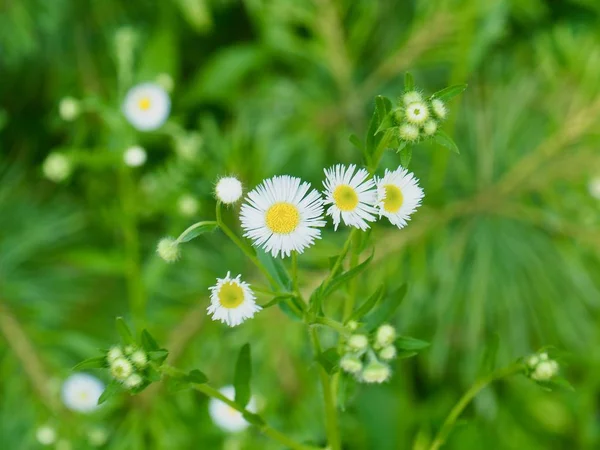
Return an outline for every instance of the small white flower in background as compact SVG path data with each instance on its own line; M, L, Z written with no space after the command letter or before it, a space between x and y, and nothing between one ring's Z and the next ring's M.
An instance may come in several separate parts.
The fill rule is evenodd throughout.
M424 123L429 117L429 111L426 104L421 102L410 103L406 108L406 118L410 123L420 125Z
M315 190L310 190L310 184L290 176L277 176L270 179L265 180L253 190L248 193L246 202L242 205L240 214L241 224L245 232L244 236L252 240L254 246L262 248L276 257L281 254L282 257L288 256L294 251L301 253L321 237L321 228L327 224L323 219L323 201L319 193Z
M588 191L591 196L596 199L600 200L600 177L593 177L588 183Z
M57 438L57 434L55 428L49 425L44 425L37 428L36 433L36 438L39 443L47 446L51 445L55 443Z
M78 373L67 378L63 384L61 392L62 401L68 409L83 413L88 413L98 409L98 400L104 390L104 384L96 378L88 374L82 373Z
M368 340L367 336L360 334L357 334L350 336L347 342L347 346L354 351L361 351L365 350L368 346Z
M116 346L110 348L107 354L107 359L109 363L113 363L116 359L121 358L123 357L123 353L120 347Z
M57 183L63 181L71 174L72 168L72 164L70 158L62 153L54 152L49 154L43 162L42 169L44 176L50 180Z
M399 127L398 131L400 138L405 141L412 142L419 140L419 129L416 125L408 124L404 124Z
M130 167L137 167L142 166L146 162L147 158L147 154L144 148L137 146L132 146L125 150L123 157L125 164Z
M255 296L251 289L249 284L240 280L241 274L232 279L229 271L224 279L217 279L217 284L210 288L211 294L211 303L208 308L208 312L212 317L213 320L218 320L232 327L237 326L247 319L253 317L255 313L262 309L260 306L256 305Z
M433 99L431 102L433 112L438 118L444 120L447 114L447 109L445 105L441 100L437 99Z
M424 196L423 190L418 185L418 181L413 174L400 167L392 172L386 169L383 178L377 180L377 205L379 209L379 215L387 217L390 222L399 228L403 228L410 219L411 214L419 207Z
M143 378L139 375L135 373L133 373L123 381L123 385L128 389L133 389L139 386L143 383Z
M546 360L538 363L531 375L531 378L537 381L547 381L557 375L559 370L559 366L557 362L553 360Z
M186 194L181 196L178 200L177 205L180 214L186 217L190 217L194 216L198 213L199 207L198 201L190 194Z
M377 345L381 348L386 347L392 344L396 338L396 331L394 327L388 324L384 324L379 327L376 332L376 341Z
M233 433L245 430L250 425L243 417L241 413L220 400L211 397L209 404L209 413L215 425L227 432ZM220 393L229 399L233 400L235 396L235 390L233 386L226 386L220 389ZM256 412L256 402L253 396L246 407L247 411Z
M329 169L325 169L326 178L323 184L325 188L325 205L331 205L326 211L332 218L336 230L342 220L345 225L365 230L370 227L368 223L376 220L376 210L374 206L377 194L374 181L369 178L369 173L364 169L357 169L355 165L345 166L339 164Z
M62 119L66 121L71 121L77 118L80 112L80 102L72 97L66 97L60 100L59 107L59 114Z
M160 240L157 246L157 252L160 257L165 261L169 263L175 262L179 259L180 255L180 250L177 241L173 238L167 237Z
M172 91L174 87L174 81L171 75L170 75L166 73L160 73L156 78L156 82L161 86L168 92L172 92Z
M420 102L423 100L422 96L419 92L415 91L409 91L402 96L402 99L405 105L409 105L413 103Z
M104 445L108 440L108 433L102 428L97 427L90 429L87 433L87 437L89 444L95 447L100 447Z
M387 381L391 375L391 371L389 367L385 364L375 360L367 364L363 371L361 375L361 380L367 383L381 383Z
M437 122L433 120L428 120L423 126L424 133L428 136L430 136L436 133L437 129Z
M390 346L385 347L380 351L379 356L382 359L388 361L395 359L397 354L396 348L392 345L388 345Z
M132 364L128 360L124 358L118 358L110 364L110 368L112 376L116 379L120 381L124 381L126 379L132 374L133 370Z
M237 178L233 177L224 177L219 179L216 185L215 190L216 199L225 204L232 204L238 201L242 197L243 191L243 187L241 182Z
M124 114L127 120L137 129L141 131L150 131L155 130L162 126L168 118L170 110L170 98L164 88L157 84L153 83L142 83L130 89L126 95L122 108Z
M351 354L345 354L342 358L340 362L340 366L344 371L348 373L355 374L359 373L362 369L363 365L359 357Z

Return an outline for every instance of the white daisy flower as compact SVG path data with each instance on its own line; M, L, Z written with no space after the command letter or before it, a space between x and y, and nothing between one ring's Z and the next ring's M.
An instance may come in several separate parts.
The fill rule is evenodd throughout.
M227 432L233 433L242 431L250 425L248 423L243 417L241 413L220 400L211 397L209 404L209 413L214 423L220 428ZM219 390L222 395L232 400L235 398L235 390L233 386L225 386ZM252 412L256 412L256 401L253 396L246 407L246 409Z
M215 194L217 199L221 202L225 204L232 204L238 201L242 197L243 191L243 187L241 182L237 178L233 177L224 177L219 179L216 185L215 190Z
M152 131L162 126L167 119L170 111L170 98L164 88L157 84L153 83L142 83L131 88L126 95L122 108L124 114L127 120L137 129L141 131Z
M315 239L319 239L321 234L320 227L324 227L326 223L323 219L323 201L319 193L315 189L309 192L310 184L290 176L278 176L265 180L247 195L247 203L242 204L240 216L242 227L245 232L244 236L252 239L255 246L261 247L276 257L280 254L284 257L290 255L293 250L300 253L313 244Z
M377 180L377 204L380 216L384 216L388 218L391 223L399 228L403 228L410 219L410 215L419 207L424 196L423 190L418 185L418 181L413 174L401 167L393 171L386 170L383 178Z
M66 407L71 410L83 413L90 413L98 408L98 400L104 390L104 384L99 380L93 376L83 373L80 373L69 376L62 385L61 394L62 400Z
M412 103L406 107L406 119L411 123L419 125L423 124L429 117L429 111L426 104L422 102L416 102Z
M253 317L255 313L263 309L255 303L255 296L251 289L249 284L240 280L241 274L232 279L229 271L224 279L217 279L217 284L210 288L211 294L211 303L208 308L208 313L212 315L212 320L218 320L232 327L237 326L247 319Z
M137 146L132 146L124 151L123 157L125 164L130 167L137 167L141 166L145 163L147 159L147 154L143 147Z
M376 220L376 211L375 206L377 194L374 180L369 178L369 173L364 169L356 169L355 165L346 166L339 164L325 171L326 179L323 184L325 188L325 204L331 204L326 213L332 217L335 230L342 220L346 226L351 226L365 230L369 227L368 222Z

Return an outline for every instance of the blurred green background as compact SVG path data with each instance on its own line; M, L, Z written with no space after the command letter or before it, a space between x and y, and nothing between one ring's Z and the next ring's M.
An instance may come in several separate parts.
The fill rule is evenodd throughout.
M250 280L260 277L221 233L191 241L178 264L166 265L153 252L158 239L214 215L213 185L217 177L235 172L249 188L273 174L293 174L320 186L324 166L361 161L348 139L350 133L364 134L377 93L396 98L402 91L404 71L410 70L427 94L454 83L469 83L469 89L451 104L450 120L443 126L462 149L459 157L434 144L421 144L414 150L411 168L425 189L425 204L401 232L380 222L375 227L377 270L368 271L358 288L365 297L386 278L392 284L409 283L409 292L395 319L401 331L433 343L419 357L395 363L393 380L381 386L359 385L351 394L341 418L344 449L422 449L475 376L484 350L499 338L498 365L550 344L570 354L563 372L576 390L546 392L522 376L485 389L466 412L445 449L599 449L600 335L600 211L594 181L600 174L600 3L596 0L382 0L129 0L0 0L0 444L7 449L38 449L34 431L45 422L57 426L77 450L89 448L86 431L99 426L108 432L107 449L277 449L282 447L251 429L232 437L215 428L208 415L206 398L189 391L171 393L159 385L136 397L122 396L88 417L64 411L57 391L73 365L115 342L114 316L128 316L131 295L148 298L147 328L171 351L171 362L184 369L201 368L216 386L231 384L237 351L244 342L252 342L255 389L268 422L301 441L324 444L321 397L304 327L271 308L234 330L207 319L208 287L229 270ZM118 88L115 33L126 26L137 36L133 84L167 74L173 79L171 124L159 132L116 136L98 113L85 113L72 123L61 120L57 105L66 95L108 105L117 119L125 85ZM302 282L307 289L320 281L327 257L335 254L347 234L328 227L323 239L301 258ZM60 184L44 179L41 163L53 151L64 152L74 161L73 173ZM136 170L123 166L122 151L134 142L148 149L148 162ZM180 206L185 195L195 198L199 206L194 215ZM398 156L390 152L383 163L390 168L398 165ZM144 283L141 291L127 282L139 274ZM235 208L226 217L235 224Z

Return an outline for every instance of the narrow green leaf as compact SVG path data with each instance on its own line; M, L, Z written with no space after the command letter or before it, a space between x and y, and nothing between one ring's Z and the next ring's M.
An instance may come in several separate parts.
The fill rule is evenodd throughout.
M396 150L397 153L401 153L402 151L408 144L406 141L400 141Z
M250 392L251 369L251 359L250 344L245 344L241 349L237 360L234 378L235 398L235 402L240 406L245 407L250 399L251 391Z
M332 347L320 353L316 358L316 360L330 376L332 374L337 370L339 363L339 355L336 348Z
M392 109L392 102L387 98L383 96L379 95L375 99L376 110L378 118L378 124L380 125L383 120L389 115Z
M200 371L196 369L192 369L187 375L185 379L191 383L199 384L203 384L207 382L208 378L205 374Z
M397 352L396 359L400 360L401 359L406 359L417 355L419 353L415 351L404 351L402 350Z
M412 74L406 71L405 75L404 84L404 88L405 92L408 92L414 90L415 83L414 82L414 78Z
M75 371L86 369L95 368L103 368L107 366L106 361L106 356L98 356L100 357L95 357L87 359L81 362L74 366L72 370Z
M424 341L414 338L407 336L401 336L397 338L395 343L396 347L402 350L406 350L410 351L415 350L420 350L430 346L429 342Z
M119 334L124 345L135 345L135 340L131 331L126 323L122 317L116 317L116 324L117 330Z
M456 144L451 137L447 135L444 131L440 130L439 129L433 137L436 142L457 154L461 154Z
M161 349L154 339L146 329L145 328L142 332L141 337L141 344L144 350L147 352L156 351Z
M99 405L107 401L109 398L122 391L122 387L121 387L120 383L116 382L117 381L113 381L108 384L103 392L100 396L98 400L98 405Z
M360 264L345 272L339 275L332 279L330 283L325 286L322 291L322 297L326 297L330 295L343 285L358 275L365 270L372 260L374 255L373 251L370 256L364 261Z
M269 254L261 250L257 250L257 257L277 283L278 285L272 287L287 291L291 289L292 283L291 279L281 259L274 258Z
M396 146L398 141L398 136L395 128L388 128L382 136L377 145L375 152L376 158L382 154L388 148L392 148Z
M400 162L403 168L408 169L410 162L412 158L412 145L407 145L409 146L404 147L402 151L400 153Z
M405 284L400 287L386 296L384 301L380 304L379 308L370 314L367 319L367 327L369 330L373 330L383 323L388 321L393 315L400 305L406 294L407 290L407 285Z
M379 123L377 111L375 110L371 118L367 132L366 143L365 148L363 152L367 161L370 160L371 156L375 153L376 146L380 139L376 133L379 126Z
M288 294L280 295L275 297L270 301L267 303L263 305L261 305L262 309L264 309L268 308L294 296L294 294L290 293Z
M168 350L164 349L159 349L161 350L152 351L148 352L149 359L159 364L161 364L165 361L168 356Z
M382 299L385 293L385 286L381 285L356 311L349 317L348 321L354 320L355 321L360 321L360 319L367 315L370 310Z
M435 93L430 97L433 99L439 99L445 101L447 101L463 92L467 88L467 84L461 84L457 85L453 85L445 88Z
M197 237L202 234L211 232L215 231L218 227L217 222L211 221L203 221L194 224L186 229L177 239L178 242L181 243L187 242Z
M393 113L388 113L383 119L380 123L376 131L376 134L389 129L396 126L395 125L394 117Z
M349 141L359 150L362 152L364 152L364 144L355 134L351 134L349 137Z
M302 321L302 316L298 314L294 308L291 305L292 302L298 304L296 297L289 297L277 303L281 311L285 314L291 319L295 321Z

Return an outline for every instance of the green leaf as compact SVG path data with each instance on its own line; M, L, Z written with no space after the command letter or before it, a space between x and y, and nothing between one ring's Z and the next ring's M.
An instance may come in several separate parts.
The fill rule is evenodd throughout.
M408 92L414 90L415 83L414 82L414 78L412 74L406 71L405 75L404 84L404 88L405 92Z
M207 382L208 378L205 374L200 371L196 369L192 369L187 375L185 379L191 383L199 384L203 384Z
M372 260L374 255L373 251L370 256L364 261L360 264L345 272L333 278L330 283L323 287L322 292L322 297L326 297L330 295L343 285L358 275L365 270Z
M316 357L316 361L321 365L326 372L330 375L337 371L339 363L339 356L338 352L336 348L332 347L322 352Z
M375 110L371 118L367 132L366 145L363 151L366 160L369 161L371 157L375 152L376 145L379 141L377 134L377 130L379 126L379 121L377 111Z
M391 293L387 295L385 299L378 309L372 312L367 319L367 327L370 331L374 329L391 318L400 305L406 294L408 285L404 284L402 286Z
M412 145L409 145L404 148L403 149L400 154L400 162L403 168L408 169L410 162L412 158Z
M122 390L121 384L115 381L113 381L108 384L103 392L100 396L98 400L98 405L99 405L105 402L111 397L123 391Z
M122 343L125 345L135 345L135 340L131 331L126 323L122 317L116 317L116 324L117 330L121 338Z
M388 117L392 109L392 102L388 98L379 95L375 99L375 103L376 111L378 119L378 123L379 125L384 121L386 117Z
M196 223L189 227L178 237L177 241L180 243L184 243L189 241L203 234L215 231L218 227L217 222L211 221L205 221Z
M457 154L461 154L456 144L451 137L447 135L444 131L438 130L433 137L436 142Z
M161 350L152 351L148 352L149 359L156 362L157 364L161 364L165 361L168 356L168 350L164 349L159 349Z
M296 309L292 308L291 303L298 305L298 301L297 297L289 297L283 301L279 302L278 305L282 312L288 316L291 319L295 321L302 321L302 315L298 314Z
M431 96L431 99L439 99L445 101L447 101L463 92L467 88L467 84L461 84L457 85L453 85L445 88L435 93Z
M411 351L416 350L420 350L430 346L429 342L424 341L414 338L407 336L399 336L395 343L396 347L402 350L406 350Z
M142 332L141 337L141 344L144 350L147 352L156 351L161 349L154 339L146 329L145 328Z
M402 151L408 144L406 141L400 141L396 150L397 153L401 153Z
M81 362L74 366L72 370L74 371L93 368L103 368L107 366L106 362L106 358L104 355L99 357L95 357L87 359Z
M354 134L351 134L349 137L349 141L359 150L362 152L364 152L364 145L362 141Z
M376 131L376 135L382 131L395 127L394 114L392 113L387 114L380 123Z
M289 294L279 295L275 297L270 301L267 303L263 305L261 305L262 309L264 309L268 308L294 296L294 294L290 293Z
M355 321L359 321L362 317L366 316L371 309L382 299L385 293L385 286L381 285L356 311L349 317L348 321L354 320Z
M257 250L257 257L270 274L275 280L278 285L273 288L279 288L288 291L291 289L292 283L291 279L281 259L274 258L269 254L261 250Z
M237 360L234 378L235 398L235 402L240 406L245 407L250 399L251 393L250 389L251 371L251 359L250 344L245 344L241 349Z
M397 352L396 359L400 360L401 359L406 359L417 355L419 353L415 351L402 351L402 350Z

